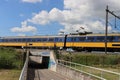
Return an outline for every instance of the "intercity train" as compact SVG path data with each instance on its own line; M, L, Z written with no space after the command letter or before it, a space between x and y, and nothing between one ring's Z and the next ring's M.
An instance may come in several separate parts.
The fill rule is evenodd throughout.
M59 36L61 35L55 36L27 36L21 37L23 36L5 37L1 37L0 40L0 46L13 47L31 47L46 48L55 48L53 47L60 48L72 48L76 50L82 51L83 50L89 51L96 50L104 50L105 48L105 34L88 34L86 35L63 35ZM107 39L107 50L110 51L120 51L120 34L108 34Z

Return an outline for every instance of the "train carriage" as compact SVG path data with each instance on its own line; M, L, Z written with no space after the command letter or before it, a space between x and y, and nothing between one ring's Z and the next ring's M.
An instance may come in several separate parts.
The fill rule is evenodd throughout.
M26 36L22 37L6 37L0 38L0 46L6 46L10 47L8 46L15 47L19 47L23 46L30 47L43 47L50 48L55 46L59 47L63 47L64 45L64 36Z
M66 47L68 47L77 48L87 50L89 51L94 50L104 50L105 48L105 34L92 34L88 35L80 35L82 36L76 35L69 35L68 34L67 39L66 42L67 40ZM120 47L120 34L109 34L107 37L107 47L109 51L120 51L119 49Z
M105 34L91 34L87 35L71 35L55 36L32 36L16 37L18 36L14 37L1 37L0 40L0 46L16 47L23 47L21 46L28 47L32 47L47 48L61 47L68 48L73 48L77 50L86 50L90 51L95 50L104 50L105 48ZM108 51L120 51L120 34L108 34L107 39L107 45Z

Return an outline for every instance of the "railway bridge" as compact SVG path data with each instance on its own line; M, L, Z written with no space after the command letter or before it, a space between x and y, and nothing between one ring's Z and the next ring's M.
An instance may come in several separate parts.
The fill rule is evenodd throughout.
M117 74L117 78L113 80L120 80L120 73L116 73L109 71L100 69L87 66L75 63L62 60L58 60L56 59L54 54L53 51L45 50L47 51L34 50L36 51L33 51L27 52L25 64L24 62L24 66L21 73L19 80L108 80L103 77L104 74L102 73L107 73L114 74L116 76ZM98 74L101 76L95 75L93 71L95 71L98 70L97 74ZM87 69L90 68L89 70ZM87 70L89 71L86 71Z

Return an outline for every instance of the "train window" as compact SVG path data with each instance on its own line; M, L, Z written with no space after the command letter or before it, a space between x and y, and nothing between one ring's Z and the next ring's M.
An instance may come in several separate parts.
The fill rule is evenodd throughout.
M34 42L37 42L37 38L34 38Z
M106 39L105 38L104 36L97 36L96 42L97 41L101 41L99 42L103 41L102 42Z
M8 42L11 42L9 41L11 40L7 39Z
M41 39L39 38L36 39L37 42L41 42Z
M58 38L55 38L55 42L58 42Z
M95 38L93 37L95 36L90 36L92 37L87 37L87 41L88 41L92 42L91 41L93 42Z
M76 41L76 37L75 38L74 36L73 41Z
M16 39L16 42L18 42L18 39Z
M54 40L54 38L49 38L49 40L47 41L53 42Z
M47 38L43 38L42 41L45 42L47 41Z
M79 39L78 37L79 41L85 41L86 37L79 37Z
M6 39L4 39L4 42L6 42Z
M7 42L9 42L9 39L7 39Z
M0 39L0 42L2 42L2 39Z
M62 42L62 39L60 37L59 41Z
M72 41L76 41L77 40L76 37L72 37L71 40Z
M26 38L26 42L30 42L32 40L30 38Z
M15 39L12 39L12 42L15 42Z
M74 38L71 38L71 41L74 41Z
M13 40L12 38L12 42L15 42L14 38Z
M8 42L8 39L5 39L4 42Z
M11 39L9 39L9 42L11 42Z
M21 42L21 39L18 39L18 42Z
M34 39L31 39L32 42L36 42L36 39L32 38Z
M10 42L13 42L13 39L10 39Z
M13 38L13 42L16 42L15 38L14 40Z
M59 38L59 42L63 42L63 38Z
M117 40L115 41L120 41L120 36L117 36Z
M25 42L28 41L24 38L23 37L22 42Z
M2 42L4 42L4 39L2 39Z
M66 41L69 42L71 42L71 37L67 37Z
M6 39L4 39L4 42L6 42Z
M113 41L113 36L108 36L107 39L107 41Z

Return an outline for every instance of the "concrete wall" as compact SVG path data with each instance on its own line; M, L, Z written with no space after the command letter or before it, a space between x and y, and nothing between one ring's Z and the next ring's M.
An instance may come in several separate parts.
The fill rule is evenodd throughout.
M78 71L76 71L67 67L61 66L63 65L58 65L55 58L53 51L51 51L50 54L49 69L58 73L71 79L66 79L68 80L92 80L90 76L84 75Z
M58 64L56 69L57 73L58 73L62 75L67 76L69 78L71 78L71 80L93 80L89 77L91 76L84 75L81 73L72 69L59 65Z
M56 64L57 66L55 58L54 53L52 50L50 53L50 58L49 65L49 69L56 72Z

